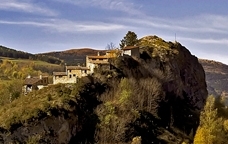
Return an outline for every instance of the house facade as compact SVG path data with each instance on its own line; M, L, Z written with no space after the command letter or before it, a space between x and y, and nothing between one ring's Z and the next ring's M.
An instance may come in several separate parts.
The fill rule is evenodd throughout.
M139 47L137 46L127 46L122 49L123 51L123 55L128 55L134 57L140 57Z
M89 70L89 73L87 74L91 74L94 73L94 69L96 68L103 67L108 67L110 65L109 60L110 58L114 58L120 55L120 50L116 50L118 49L114 50L111 50L107 51L105 55L100 55L98 51L98 54L95 56L86 56L86 66Z
M64 72L53 72L53 84L64 83L76 83L78 78L80 78L86 76L87 76L87 74L89 70L87 67L75 66L66 66L66 71Z
M22 89L22 90L24 94L29 94L27 93L34 91L32 90L37 90L42 89L42 88L47 86L49 84L48 77L49 76L44 76L40 75L39 77L33 77L29 76L25 79L23 88Z

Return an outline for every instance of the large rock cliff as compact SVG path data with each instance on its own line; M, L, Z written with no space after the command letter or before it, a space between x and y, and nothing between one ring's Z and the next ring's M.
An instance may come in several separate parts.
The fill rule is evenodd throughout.
M26 143L24 142L49 143L129 143L139 137L142 143L171 143L175 144L185 142L191 142L199 122L199 114L204 105L207 95L207 90L204 71L197 58L190 53L186 48L179 43L166 42L156 36L148 36L140 39L140 57L123 56L110 60L110 70L99 68L94 75L84 78L77 85L59 85L50 87L29 95L25 97L21 97L5 107L0 108L1 115L0 118L0 142L5 143L13 142ZM27 99L31 96L31 100Z

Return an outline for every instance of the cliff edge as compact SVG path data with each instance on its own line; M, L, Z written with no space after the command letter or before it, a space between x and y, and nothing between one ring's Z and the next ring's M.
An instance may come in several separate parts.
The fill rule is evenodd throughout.
M168 143L173 144L185 142L192 142L194 135L199 123L199 114L205 103L207 96L207 89L204 70L196 57L191 54L186 48L179 43L167 42L156 36L148 36L140 39L139 47L140 57L132 57L126 55L116 58L110 60L110 66L105 68L101 67L92 75L81 79L77 84L60 84L52 86L19 98L8 105L0 107L0 143L27 143L31 142L40 143L126 143L130 143L136 139L144 143Z

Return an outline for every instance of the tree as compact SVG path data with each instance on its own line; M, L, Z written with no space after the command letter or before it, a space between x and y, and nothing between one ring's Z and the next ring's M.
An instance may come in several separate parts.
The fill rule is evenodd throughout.
M207 99L206 104L203 111L201 112L200 119L200 124L196 132L196 134L194 140L194 144L220 144L224 143L222 141L224 136L223 125L223 120L217 116L217 110L215 107L215 100L214 96L209 96Z
M115 44L111 42L108 44L107 43L106 50L112 50L116 48Z
M126 46L133 46L138 44L138 40L137 36L134 32L130 31L128 31L128 32L124 38L122 39L120 44L119 44L121 49L125 47Z

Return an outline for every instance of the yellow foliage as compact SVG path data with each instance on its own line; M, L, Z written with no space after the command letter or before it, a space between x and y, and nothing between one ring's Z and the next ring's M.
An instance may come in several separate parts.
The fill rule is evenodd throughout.
M208 131L201 127L199 127L196 132L196 134L194 140L194 144L213 144L215 137L209 134Z
M224 142L225 135L224 135L222 118L219 118L217 115L217 110L215 107L215 100L214 96L209 96L207 99L206 104L203 111L201 112L200 119L200 125L197 130L194 140L194 144L223 144Z
M225 120L223 124L224 129L227 133L228 131L228 120Z

